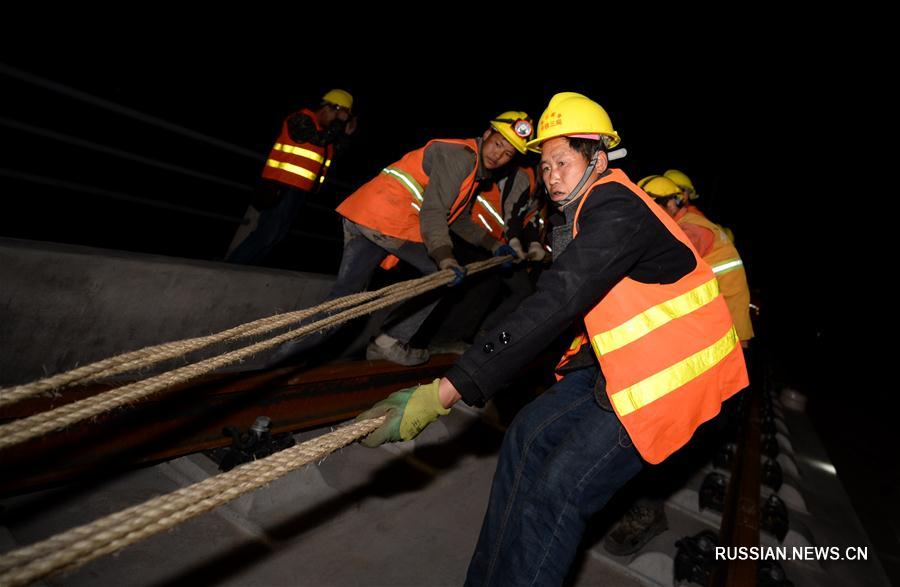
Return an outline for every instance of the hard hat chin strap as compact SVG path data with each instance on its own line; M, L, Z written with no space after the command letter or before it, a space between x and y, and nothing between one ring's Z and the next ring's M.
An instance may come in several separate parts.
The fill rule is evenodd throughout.
M563 199L553 203L561 210L578 200L577 196L592 175L596 167L598 158L601 151L599 148L594 154L580 181L574 189Z

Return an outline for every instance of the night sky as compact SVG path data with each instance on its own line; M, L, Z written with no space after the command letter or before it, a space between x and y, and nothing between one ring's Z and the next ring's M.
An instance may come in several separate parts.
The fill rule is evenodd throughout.
M206 259L222 257L236 226L227 221L153 208L72 188L36 184L21 173L235 217L243 215L249 193L234 186L252 186L285 114L312 103L333 86L353 92L360 123L349 153L333 165L332 185L315 199L322 207L305 209L295 228L327 239L293 238L282 246L270 263L283 268L335 272L340 253L338 221L329 209L386 165L432 138L472 137L482 133L490 119L506 109L526 110L537 120L553 93L578 90L605 106L630 155L619 163L633 180L674 167L689 173L701 195L699 205L712 219L733 229L751 281L770 317L791 332L789 347L811 348L825 337L824 300L804 294L825 287L825 265L838 245L820 234L825 213L802 195L815 169L810 148L822 134L808 114L815 107L818 66L801 52L791 55L745 48L738 38L725 47L715 38L691 48L665 47L651 58L631 56L624 49L604 51L565 46L552 56L540 54L532 61L510 55L487 43L449 47L422 56L423 65L411 64L401 44L361 43L352 55L335 59L332 66L301 59L295 66L280 52L260 43L202 44L183 39L152 47L135 43L128 33L120 32L114 44L78 46L54 55L7 54L0 64L210 136L257 156L238 154L22 81L19 75L0 74L4 97L1 116L17 125L0 125L5 157L0 180L16 213L2 215L1 235ZM229 182L226 186L37 135L33 127L204 173ZM319 255L304 255L311 245L319 248ZM805 378L806 365L793 376Z

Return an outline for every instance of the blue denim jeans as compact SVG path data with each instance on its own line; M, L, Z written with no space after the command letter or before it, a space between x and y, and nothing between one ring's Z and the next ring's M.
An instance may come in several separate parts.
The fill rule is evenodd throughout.
M573 372L523 409L514 420L504 439L480 536L468 570L466 585L476 586L487 585L559 585L563 583L575 555L588 519L603 507L616 491L641 470L643 462L615 414L601 408L594 399L594 385L598 372L595 367Z

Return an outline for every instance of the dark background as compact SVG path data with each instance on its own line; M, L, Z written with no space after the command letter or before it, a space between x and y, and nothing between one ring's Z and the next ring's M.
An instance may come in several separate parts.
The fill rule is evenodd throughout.
M421 65L410 64L408 48L360 42L352 55L302 58L310 48L284 40L272 44L204 44L190 39L144 46L124 32L105 45L78 45L57 53L8 53L2 61L9 71L1 77L3 100L0 123L3 155L0 173L9 212L0 217L1 235L206 259L223 257L239 219L284 115L317 101L331 87L344 87L355 96L360 123L349 153L334 164L329 185L301 214L295 227L300 232L282 246L269 264L303 270L334 273L340 258L340 228L332 207L383 167L432 138L477 136L491 118L508 109L525 110L537 119L551 96L558 91L579 91L605 106L630 155L619 163L633 180L674 167L687 172L700 192L699 206L715 221L732 228L766 318L778 324L779 335L771 342L790 356L782 365L793 380L806 382L815 373L816 354L834 326L834 294L842 284L830 268L844 244L830 233L818 152L832 140L818 118L824 94L819 75L827 69L803 52L788 55L740 48L722 56L712 41L691 50L668 45L655 56L621 59L595 56L598 51L563 45L552 56L514 57L500 45L451 46L423 55ZM70 96L75 90L231 145L242 154L162 128L159 121L144 122ZM231 182L225 185L122 158L126 154L164 162ZM160 208L121 199L126 196L222 215L225 219ZM117 150L111 154L73 145L46 135L47 131ZM63 85L64 89L43 87L40 80ZM24 80L25 74L40 77L37 83ZM66 183L47 187L47 179Z
M807 393L814 422L888 569L897 569L900 468L894 445L894 390L873 381L852 350L860 307L850 305L844 291L856 288L850 274L836 270L848 255L844 219L828 198L844 169L830 153L852 119L835 105L835 78L847 83L846 72L834 68L830 43L785 42L786 30L773 29L740 35L729 29L690 43L674 35L648 50L644 29L622 30L616 42L535 42L509 45L507 36L486 32L465 42L433 35L417 46L397 32L377 38L298 34L199 38L190 32L169 36L164 30L138 34L129 29L107 30L100 41L85 34L51 40L51 50L35 50L34 40L5 44L0 63L0 195L0 236L60 242L201 259L222 258L243 213L252 187L285 115L317 100L328 89L339 86L353 93L360 124L349 153L333 165L330 184L300 216L294 234L269 263L282 268L334 273L340 260L340 227L332 209L342 198L385 166L432 138L465 138L481 134L490 118L508 109L527 110L536 120L554 92L578 90L605 106L630 155L619 164L633 180L674 167L691 176L701 196L698 205L714 220L733 229L754 294L762 307L760 341L772 353L777 380ZM234 146L231 150L111 111L98 98ZM123 158L125 154L161 161L230 182L226 185ZM115 150L103 152L71 144L75 139ZM149 206L147 201L190 209L178 210ZM83 92L94 97L84 102L70 93Z

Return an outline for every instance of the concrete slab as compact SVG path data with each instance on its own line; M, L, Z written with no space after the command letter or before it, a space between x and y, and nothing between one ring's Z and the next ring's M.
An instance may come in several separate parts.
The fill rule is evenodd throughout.
M10 351L0 354L0 386L22 383L145 346L213 333L257 318L311 306L321 301L330 289L334 276L304 273L50 243L0 238L0 324L0 347Z

